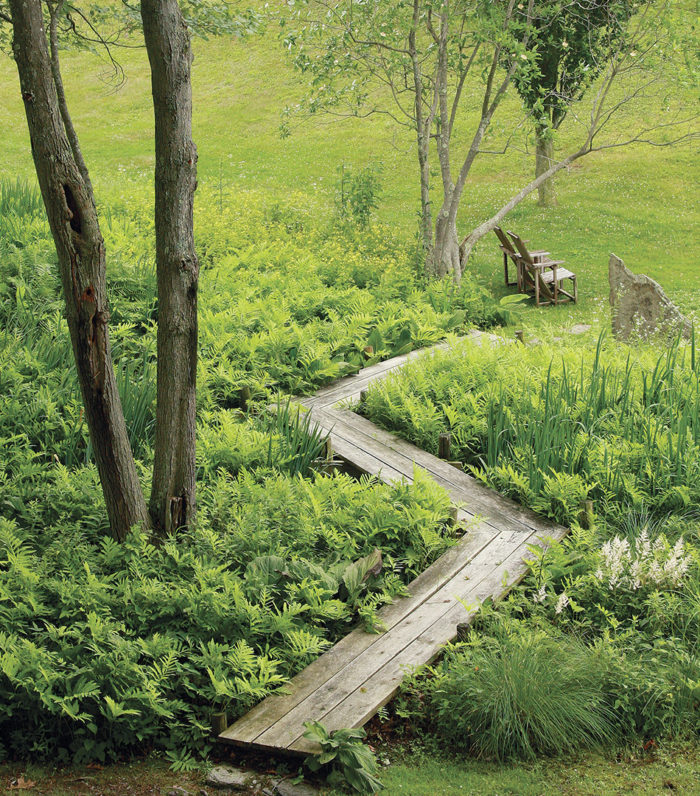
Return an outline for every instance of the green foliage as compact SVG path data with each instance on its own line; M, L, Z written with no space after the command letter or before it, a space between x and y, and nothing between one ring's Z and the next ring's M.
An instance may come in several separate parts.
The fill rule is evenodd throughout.
M692 346L682 346L678 340L660 355L650 348L626 352L607 347L602 337L594 353L565 352L550 359L542 345L524 352L521 348L506 351L479 349L471 343L409 365L403 372L371 388L362 409L374 420L403 434L428 450L436 450L439 433L450 430L456 454L480 478L498 490L563 523L576 521L582 500L592 497L600 508L613 517L630 510L677 511L700 500L700 374Z
M570 537L546 550L532 547L529 576L495 611L484 605L476 617L477 639L447 657L434 679L419 677L416 694L427 693L433 701L413 703L409 712L419 714L427 703L439 714L434 730L485 755L508 756L567 750L566 738L604 740L608 735L581 724L569 729L556 711L577 688L555 679L569 671L567 662L588 661L588 674L576 682L597 686L588 717L604 719L617 736L651 738L695 736L699 729L700 551L698 537L700 388L694 339L688 346L676 341L661 352L650 346L623 350L600 339L594 352L560 348L551 360L546 347L481 348L469 343L423 358L370 389L362 408L371 418L434 451L441 432L450 430L455 454L489 485L544 514L574 526ZM582 500L592 497L596 510L593 527L585 531L577 525ZM567 708L567 716L584 716L583 701Z
M55 266L55 252L36 195L23 184L2 185L2 201L17 235L0 236L0 649L0 756L111 760L134 749L164 748L174 768L186 770L207 747L210 710L225 708L235 717L284 683L357 623L378 630L377 609L404 591L406 584L454 542L447 495L426 478L393 487L340 475L325 477L314 472L325 439L284 400L275 414L262 409L283 389L308 390L392 353L433 342L467 321L467 313L453 317L463 296L483 321L490 311L483 294L472 283L436 311L414 280L406 250L377 227L364 233L320 227L294 198L271 206L254 194L239 197L239 204L219 210L213 202L199 211L202 272L198 414L198 526L157 546L137 531L121 546L109 538L101 492L84 423ZM113 350L124 411L144 490L148 486L154 418L156 289L152 252L152 225L142 207L113 205L102 213L109 268ZM370 358L365 351L371 338L377 349Z
M700 555L697 543L697 519L692 516L684 518L672 515L656 521L645 515L629 529L630 536L616 535L603 541L603 534L575 530L570 540L550 546L546 553L534 549L524 593L514 598L511 604L595 645L604 657L605 669L601 676L620 731L649 738L697 733L700 696L696 686L700 673L698 640L700 636Z
M312 471L312 467L319 459L324 448L327 437L318 427L312 424L310 413L302 415L299 405L292 409L291 398L284 405L278 400L268 446L268 467L276 466L293 475L308 476Z
M361 741L366 737L363 729L340 729L329 732L319 721L309 721L304 723L305 729L304 738L321 746L321 752L307 758L306 764L313 772L329 768L328 782L332 785L349 787L352 791L362 794L373 794L384 787L377 777L378 765L375 756L371 749Z
M279 389L302 393L377 360L435 342L469 322L488 324L497 319L484 292L470 280L436 309L413 277L407 248L378 227L361 234L351 229L329 230L312 224L309 214L298 208L295 198L269 207L251 193L220 213L211 202L198 213L202 275L198 393L200 443L212 456L200 458L200 472L223 466L234 474L243 465L296 466L293 446L308 438L301 428L294 443L290 422L282 429L271 429L269 423L241 416L243 387L250 391L251 403L272 401ZM3 205L18 237L0 235L0 434L24 436L33 450L46 460L54 457L67 466L85 463L91 456L63 310L52 240L41 214L40 197L22 182L0 184ZM112 320L111 331L117 378L131 443L137 456L149 460L154 422L157 299L152 247L153 227L141 207L127 209L117 205L102 212L102 226L110 261L108 275Z
M144 533L133 532L121 546L108 537L95 467L68 469L60 465L36 467L27 448L23 457L15 442L11 473L3 460L0 495L0 699L4 707L0 727L4 753L19 756L49 756L62 760L113 759L126 751L154 745L191 754L205 750L210 710L227 708L234 718L283 684L359 621L371 624L376 608L401 592L418 567L434 559L451 544L447 496L426 485L389 487L344 476L303 478L242 471L237 480L224 473L199 486L200 520L197 528L155 547Z
M19 177L12 179L4 177L0 179L0 218L6 219L10 214L19 217L35 217L43 213L43 202L37 185Z
M612 738L612 712L605 703L600 656L573 639L559 638L528 628L496 627L495 633L448 649L444 660L434 671L433 677L421 683L426 713L432 717L436 731L458 750L470 749L477 754L491 759L504 760L512 757L530 759L539 754L556 754L576 751L583 747L600 744Z
M358 170L354 170L343 163L339 169L340 175L336 191L336 208L340 218L351 220L359 229L366 229L369 225L373 209L378 209L381 192L381 166L374 163Z
M541 135L558 128L573 103L580 99L587 87L591 86L623 44L628 21L640 4L627 0L588 0L573 3L566 0L537 0L534 4L531 23L527 28L527 48L532 58L529 69L515 71L515 84L528 110L534 113L536 125ZM519 15L526 19L527 12L524 6Z

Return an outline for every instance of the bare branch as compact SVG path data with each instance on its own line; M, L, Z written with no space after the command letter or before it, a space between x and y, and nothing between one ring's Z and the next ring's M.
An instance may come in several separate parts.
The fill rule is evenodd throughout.
M475 60L480 48L480 43L476 43L467 64L461 73L458 80L453 100L449 123L449 130L450 138L452 132L465 81Z

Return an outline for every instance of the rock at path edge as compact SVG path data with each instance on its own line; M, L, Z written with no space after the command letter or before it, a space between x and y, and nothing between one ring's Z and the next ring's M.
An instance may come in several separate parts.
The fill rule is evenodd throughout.
M243 791L247 790L255 777L254 773L246 771L227 765L220 765L215 767L209 772L206 782L210 786L221 789L227 789Z

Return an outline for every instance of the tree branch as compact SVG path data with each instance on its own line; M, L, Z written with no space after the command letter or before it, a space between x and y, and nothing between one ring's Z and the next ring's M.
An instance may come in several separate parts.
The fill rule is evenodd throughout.
M87 166L84 159L77 134L68 107L60 67L57 29L58 19L65 3L61 0L54 4L49 0L48 5L50 17L49 33L51 70L56 91L59 110L64 127L76 164L90 195L93 196L93 189Z

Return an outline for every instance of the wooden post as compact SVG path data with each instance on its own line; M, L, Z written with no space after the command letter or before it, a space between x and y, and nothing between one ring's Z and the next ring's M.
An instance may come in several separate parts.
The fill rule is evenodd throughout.
M452 504L449 510L449 515L448 524L451 526L455 526L458 522L458 509L456 505Z
M579 518L579 523L581 527L587 530L593 526L594 522L594 505L593 500L587 499L582 503Z
M516 330L515 332L515 336L517 340L518 341L522 344L524 344L525 343L524 332L523 330Z
M252 396L252 392L250 386L244 384L239 390L239 406L243 411L247 411L249 402L250 402Z
M471 625L465 622L457 623L456 631L457 629L457 641L467 641L471 629Z
M449 461L451 458L451 434L448 432L439 434L438 454L439 458Z
M228 727L227 714L224 710L223 712L217 712L212 714L211 721L212 734L217 736L224 732Z

